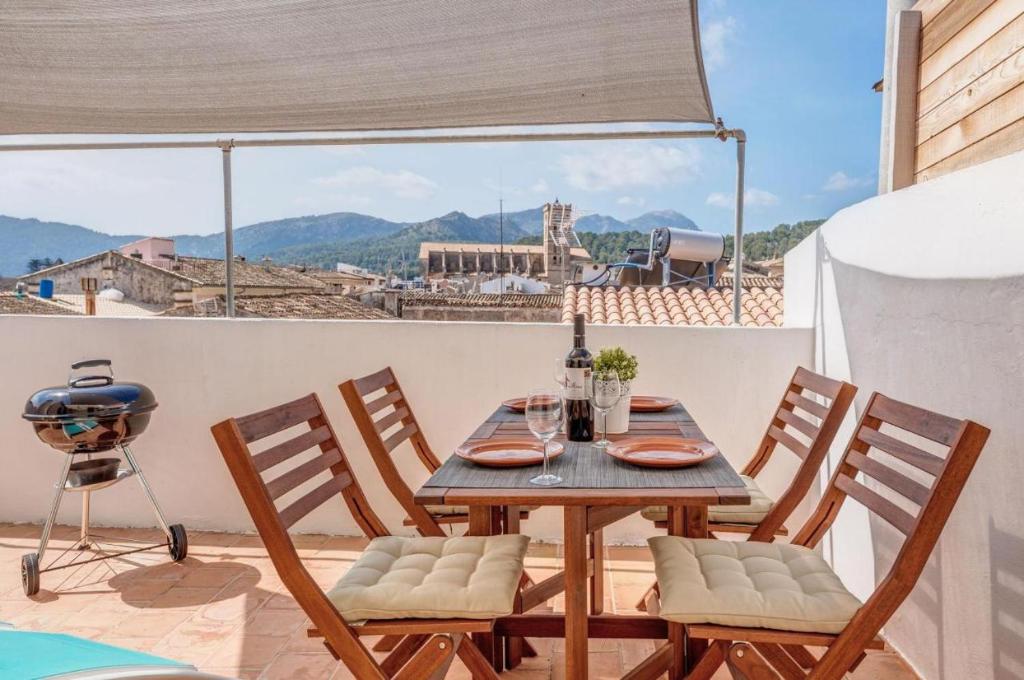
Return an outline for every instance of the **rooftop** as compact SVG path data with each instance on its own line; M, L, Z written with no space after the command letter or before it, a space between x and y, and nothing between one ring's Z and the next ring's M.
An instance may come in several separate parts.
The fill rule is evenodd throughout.
M45 300L33 295L27 295L19 298L15 293L0 293L0 314L54 315L77 315L81 313L67 305L62 305L52 301Z
M426 259L431 252L468 253L497 253L501 247L505 253L514 253L521 254L526 253L544 255L544 245L505 245L471 242L421 242L419 252L419 259ZM583 247L573 247L570 251L572 256L583 258L590 258L590 253Z
M393 317L380 309L363 304L345 295L320 293L288 293L280 295L246 296L237 296L235 300L237 317L274 318L345 319L392 319ZM188 317L223 316L225 307L224 296L216 296L216 302L176 308L165 311L164 316Z
M562 310L562 321L568 323L576 313L583 314L588 323L620 325L705 326L727 326L731 324L733 292L731 288L723 286L704 288L698 286L677 288L661 287L582 287L570 286L565 289ZM783 298L780 290L773 287L748 286L744 288L741 300L742 312L740 325L752 327L780 327L783 322Z
M0 618L23 630L58 631L190 663L207 672L237 678L346 680L355 677L328 653L321 640L306 637L310 622L283 586L258 536L194 531L189 533L189 556L181 563L168 563L165 551L136 553L128 558L78 566L50 575L48 588L32 599L24 598L19 579L20 555L36 548L40 526L0 524ZM606 612L634 612L632 608L655 577L647 548L606 547ZM305 533L292 538L318 584L326 590L342 576L366 544L367 540ZM653 641L625 640L595 640L591 642L590 671L591 678L618 678L653 651ZM534 680L561 678L564 666L561 640L531 639L539 654L501 677ZM914 676L893 652L871 652L850 678L857 679L913 680ZM551 576L562 568L560 545L532 544L525 564L534 578ZM112 543L159 540L157 529L107 529ZM57 526L51 544L54 553L69 547L78 534L78 527ZM448 679L469 680L468 672L456 659ZM548 603L548 610L563 611L561 595ZM714 680L729 680L728 672L723 669Z
M260 262L252 262L236 259L234 269L234 284L239 287L272 287L321 288L324 284L309 274L291 268ZM172 267L173 271L205 286L225 286L225 261L220 259L178 256Z
M166 309L166 305L144 303L126 298L122 301L112 300L96 295L96 316L115 317L136 317L157 315ZM54 299L56 304L74 310L70 313L85 314L85 294L55 294Z
M558 308L562 303L562 296L558 294L488 293L457 293L422 291L403 291L402 298L402 305L411 305L465 307L542 308Z

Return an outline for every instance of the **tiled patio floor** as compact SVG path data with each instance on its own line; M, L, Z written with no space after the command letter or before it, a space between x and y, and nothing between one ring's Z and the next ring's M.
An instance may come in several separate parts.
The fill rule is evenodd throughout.
M192 663L201 669L230 677L278 679L352 678L351 674L325 651L321 642L305 637L306 617L283 588L259 539L253 535L191 532L189 557L180 564L171 563L163 549L41 575L42 591L31 599L23 595L20 580L20 555L36 550L39 526L0 524L0 619L23 629L68 633ZM645 548L608 548L606 610L629 612L653 579L653 566ZM313 577L324 587L334 584L356 557L366 540L322 535L300 535L294 540ZM618 678L653 650L653 642L595 640L591 642L590 678ZM535 640L540 655L502 677L534 680L563 677L561 641ZM915 677L895 654L872 653L853 676L858 679L910 680ZM534 545L527 563L532 576L543 578L560 567L558 546ZM47 563L77 537L77 527L58 527L46 558ZM160 540L156 530L105 529L96 532L117 539ZM470 676L457 660L448 677L463 680ZM562 607L559 597L549 603L556 611Z

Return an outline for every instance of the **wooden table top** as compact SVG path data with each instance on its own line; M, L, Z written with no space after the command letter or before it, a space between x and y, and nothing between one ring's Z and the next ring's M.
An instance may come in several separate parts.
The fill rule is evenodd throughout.
M529 479L539 474L540 465L518 468L491 468L475 465L456 456L449 457L415 495L418 504L499 505L617 505L621 506L746 504L751 501L741 479L723 455L697 466L677 469L659 469L634 466L615 459L588 443L566 442L563 434L555 438L566 446L566 452L550 461L550 471L564 479L563 483L553 487L539 487L529 483ZM661 413L632 414L628 433L608 437L613 441L634 436L652 436L707 439L682 405ZM524 437L533 440L524 416L500 406L466 441Z

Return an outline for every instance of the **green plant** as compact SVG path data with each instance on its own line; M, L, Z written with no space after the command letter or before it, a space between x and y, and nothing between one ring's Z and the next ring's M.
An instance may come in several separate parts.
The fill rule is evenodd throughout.
M593 371L600 378L612 372L617 373L619 380L623 382L631 381L636 378L638 369L638 362L637 358L620 347L602 348L595 357Z

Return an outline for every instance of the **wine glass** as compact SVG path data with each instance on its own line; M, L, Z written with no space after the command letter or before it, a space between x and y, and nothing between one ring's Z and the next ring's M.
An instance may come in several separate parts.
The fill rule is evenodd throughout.
M558 432L562 423L562 397L559 391L548 389L544 390L532 390L528 393L526 409L526 418L529 429L535 436L543 442L543 468L541 474L531 479L530 483L542 486L553 486L564 481L559 476L549 473L548 443Z
M610 443L607 437L607 414L619 401L621 397L621 385L618 375L615 371L606 371L604 372L594 372L591 379L589 395L593 407L600 413L602 422L602 434L601 439L593 444L594 448L605 449Z

